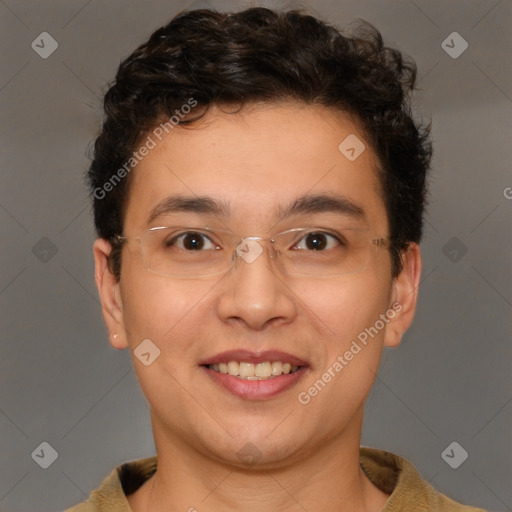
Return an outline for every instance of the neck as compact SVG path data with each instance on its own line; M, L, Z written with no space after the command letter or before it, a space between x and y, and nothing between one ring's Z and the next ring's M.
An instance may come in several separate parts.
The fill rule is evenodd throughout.
M158 429L154 429L158 458L157 472L135 493L127 498L134 512L156 512L173 510L194 511L257 512L264 510L284 512L302 510L310 512L322 512L328 509L351 512L378 512L384 507L388 495L376 488L369 480L359 466L360 427L356 425L352 432L345 432L336 439L331 439L305 453L288 465L257 465L253 467L242 468L206 456L179 439L170 442L168 437L158 435Z

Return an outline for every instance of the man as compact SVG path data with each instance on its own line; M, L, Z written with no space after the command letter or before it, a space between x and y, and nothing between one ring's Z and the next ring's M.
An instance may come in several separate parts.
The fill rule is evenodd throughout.
M149 403L157 457L127 463L115 469L88 501L71 511L320 511L325 509L354 512L475 511L436 492L406 460L386 452L360 446L364 404L375 379L383 347L396 347L413 320L421 271L420 249L426 177L431 157L428 127L419 126L410 118L409 95L415 86L416 67L396 50L384 46L380 34L367 23L351 38L318 20L298 12L281 13L255 7L232 15L202 10L180 13L121 64L115 82L105 96L105 119L89 172L98 240L94 243L95 275L112 347L130 349L139 382Z

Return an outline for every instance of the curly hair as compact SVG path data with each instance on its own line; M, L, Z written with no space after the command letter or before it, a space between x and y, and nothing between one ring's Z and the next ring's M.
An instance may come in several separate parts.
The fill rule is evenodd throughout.
M188 116L179 124L190 124L204 115L211 105L245 105L250 103L295 101L332 108L355 116L379 163L378 176L388 217L392 276L396 277L402 269L402 255L412 241L418 243L422 238L424 208L426 204L426 178L432 155L430 136L431 123L426 126L414 121L411 106L411 93L415 88L417 69L414 61L397 50L384 45L381 33L372 25L362 19L351 36L343 35L339 29L299 10L282 12L265 8L250 8L240 12L226 13L205 9L181 12L167 24L157 30L120 65L115 78L104 98L105 117L101 133L95 141L93 158L87 175L93 200L94 220L97 235L111 241L123 233L123 219L129 191L130 175L109 187L104 186L112 176L113 170L125 166L145 134L193 98L199 105L199 115ZM120 279L120 248L114 244L110 262L112 271Z

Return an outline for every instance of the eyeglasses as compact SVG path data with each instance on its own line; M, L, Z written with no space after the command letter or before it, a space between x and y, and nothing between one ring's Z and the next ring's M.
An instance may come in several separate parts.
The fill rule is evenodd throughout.
M269 256L285 274L304 276L327 277L356 273L365 269L377 249L388 245L388 238L375 238L368 230L350 228L333 230L317 227L294 228L276 234L269 238L250 236L244 238L228 230L207 227L199 228L173 226L171 227L155 227L147 230L138 238L119 236L113 237L112 244L121 244L131 241L139 241L142 256L142 260L147 270L158 274L180 278L206 277L224 273L231 269L237 260L241 259L250 264L257 260L264 252L264 242L268 242Z

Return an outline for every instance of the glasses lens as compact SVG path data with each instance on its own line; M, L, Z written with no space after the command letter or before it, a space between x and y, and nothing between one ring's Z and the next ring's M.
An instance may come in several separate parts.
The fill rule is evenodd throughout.
M356 229L346 229L331 231L313 228L307 228L299 230L290 230L274 237L276 250L278 250L282 265L287 273L297 275L324 276L335 276L358 272L364 269L370 260L372 252L376 247L372 242L372 237L368 231Z
M166 227L164 228L154 228L145 232L141 240L143 260L148 270L158 273L167 275L188 277L215 274L226 270L230 267L232 254L229 250L230 243L225 234L204 229L197 229L178 227Z

